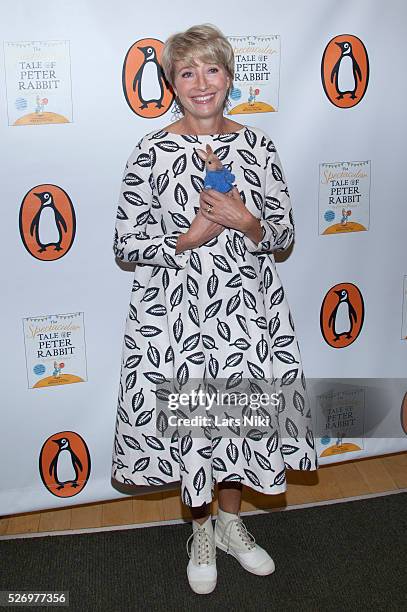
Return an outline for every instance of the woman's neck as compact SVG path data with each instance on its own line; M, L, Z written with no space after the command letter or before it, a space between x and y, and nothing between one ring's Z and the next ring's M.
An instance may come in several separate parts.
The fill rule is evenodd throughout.
M222 115L218 117L198 120L193 117L186 116L172 124L171 127L173 132L180 134L203 135L227 133L229 131L240 129L241 125L228 119Z

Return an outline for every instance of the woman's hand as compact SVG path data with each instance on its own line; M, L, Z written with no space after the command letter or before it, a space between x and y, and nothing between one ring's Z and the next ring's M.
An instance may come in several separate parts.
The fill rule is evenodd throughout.
M241 197L237 188L233 187L231 191L227 193L221 193L213 189L203 190L200 193L200 210L205 218L220 224L225 227L232 228L245 233L252 224L254 216L247 209ZM210 212L207 211L208 205L212 206Z
M185 244L192 249L200 246L220 234L226 228L210 219L204 217L200 209L192 221L189 229L185 234Z
M182 252L183 250L196 248L217 236L226 228L232 228L240 231L247 235L257 244L261 237L261 229L258 219L248 211L235 186L231 191L226 194L212 189L202 190L199 197L200 208L197 214L193 220L187 232L178 239L179 244L175 253ZM211 211L207 213L207 208L209 204L212 206Z

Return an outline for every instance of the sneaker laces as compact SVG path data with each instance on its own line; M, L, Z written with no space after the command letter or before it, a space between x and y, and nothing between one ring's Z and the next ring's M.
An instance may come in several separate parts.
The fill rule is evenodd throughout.
M216 547L213 540L203 526L197 528L189 537L186 544L186 548L188 556L191 560L192 552L192 547L196 537L198 541L198 565L209 564L216 556ZM188 546L191 541L191 547Z
M256 543L254 536L248 530L243 521L239 516L235 519L231 519L227 524L223 532L222 541L224 541L226 535L228 536L227 543L227 552L229 552L230 546L231 533L233 525L236 525L237 532L241 540L247 548L251 550L255 547Z

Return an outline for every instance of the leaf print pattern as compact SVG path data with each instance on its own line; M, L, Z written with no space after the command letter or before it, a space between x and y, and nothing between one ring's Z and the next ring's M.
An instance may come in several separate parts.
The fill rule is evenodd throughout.
M286 491L285 469L314 470L318 467L312 427L311 412L298 344L287 299L275 265L273 251L288 249L294 238L293 214L284 172L274 144L262 130L250 126L236 133L199 136L181 136L162 130L152 131L139 141L127 160L119 196L112 251L118 259L136 263L123 344L112 460L112 476L123 483L155 487L171 482L180 482L182 503L197 507L212 500L214 484L218 481L239 482L263 493L276 494ZM198 438L186 427L171 429L167 413L156 402L167 401L174 385L182 392L193 380L206 381L207 390L224 389L230 392L248 383L251 392L260 393L269 380L273 380L279 397L278 405L259 406L257 414L271 419L271 427L254 426L245 428L232 422L221 429L213 419ZM175 254L178 234L187 231L199 208L199 194L204 185L205 167L196 150L210 144L221 160L235 175L237 188L246 206L260 221L263 237L257 245L240 231L227 228L218 236L197 248ZM257 412L250 405L238 406L229 405L222 410L222 417L230 419L238 413L249 417ZM187 418L195 413L198 406L191 401L176 413Z

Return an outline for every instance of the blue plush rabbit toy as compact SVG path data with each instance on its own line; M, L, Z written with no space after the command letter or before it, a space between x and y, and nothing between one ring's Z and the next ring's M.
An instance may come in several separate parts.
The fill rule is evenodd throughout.
M198 156L205 161L206 173L204 181L204 189L214 189L220 192L225 193L229 192L233 187L233 182L235 179L235 175L230 172L221 162L217 156L208 143L206 146L206 152L201 149L197 149Z

